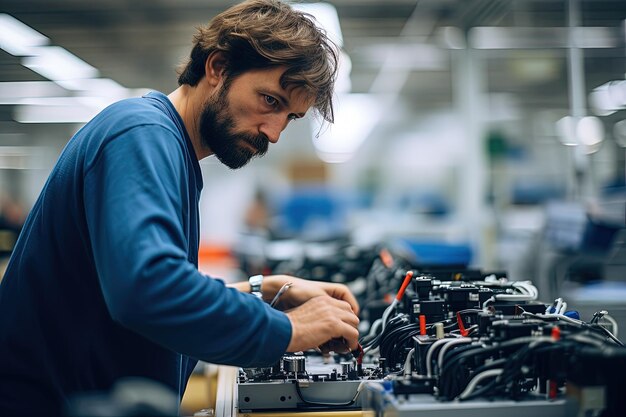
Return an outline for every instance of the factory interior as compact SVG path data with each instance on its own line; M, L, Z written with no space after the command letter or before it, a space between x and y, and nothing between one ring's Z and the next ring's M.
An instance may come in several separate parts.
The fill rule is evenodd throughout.
M278 274L346 285L360 303L360 355L327 357L301 352L285 354L277 365L266 368L236 368L199 360L180 405L177 396L150 381L130 383L71 404L66 415L137 416L369 416L373 417L448 416L620 416L626 405L616 373L626 372L626 350L619 340L626 323L626 0L328 0L287 2L312 16L340 49L333 124L325 123L312 113L290 123L265 155L234 171L211 156L200 161L203 187L199 202L198 271L229 283L245 281L252 276ZM237 2L229 0L2 0L0 7L0 280L7 267L23 226L66 144L87 122L112 103L156 90L168 95L178 87L176 69L188 58L195 29ZM483 350L465 360L470 345ZM462 289L468 298L458 305L455 297Z

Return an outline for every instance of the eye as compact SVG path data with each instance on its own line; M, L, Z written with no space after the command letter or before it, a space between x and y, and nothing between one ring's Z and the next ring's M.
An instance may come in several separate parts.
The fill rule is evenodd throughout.
M264 97L265 103L272 107L277 105L278 103L277 99L273 97L268 95L264 95Z

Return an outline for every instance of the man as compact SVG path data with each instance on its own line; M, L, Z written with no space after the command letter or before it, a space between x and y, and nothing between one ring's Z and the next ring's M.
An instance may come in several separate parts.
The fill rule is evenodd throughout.
M204 276L197 271L198 235L198 197L203 184L198 160L212 155L231 168L243 167L252 157L263 155L291 120L300 118L312 107L328 120L332 120L332 91L336 70L336 50L309 18L277 0L250 0L225 11L196 33L190 60L179 76L180 87L168 96L155 92L111 105L82 128L67 144L25 224L0 289L0 415L60 414L73 394L110 388L120 377L141 376L165 383L181 396L196 360L243 366L270 365L286 351L298 351L320 346L326 349L344 350L357 348L358 305L345 286L315 283L284 276L265 277L260 286L263 300L270 301L286 282L294 284L279 299L287 312L276 311L251 293L247 282L228 288L219 280Z

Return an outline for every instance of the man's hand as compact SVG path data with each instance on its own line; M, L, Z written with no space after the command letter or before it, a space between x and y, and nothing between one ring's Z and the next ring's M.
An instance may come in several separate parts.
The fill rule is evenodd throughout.
M286 313L292 325L292 337L286 351L292 352L301 351L319 347L327 351L331 350L341 353L358 348L358 328L359 319L348 302L334 298L328 295L320 295L311 298L298 307L291 310Z
M301 305L313 298L323 295L327 295L335 299L344 301L349 305L355 315L359 313L359 307L358 303L353 295L345 285L325 282L311 281L285 275L275 275L264 277L262 289L264 298L270 302L284 284L291 282L292 286L281 296L278 304L282 310L287 310Z
M313 348L319 348L324 352L333 351L341 353L356 349L358 345L358 320L359 305L355 298L345 285L325 282L311 281L285 275L264 276L261 288L265 302L271 302L282 286L288 283L292 284L287 291L281 295L278 304L281 310L285 310L292 325L292 336L287 351L292 352L306 350ZM246 281L229 285L242 291L249 291L249 285Z

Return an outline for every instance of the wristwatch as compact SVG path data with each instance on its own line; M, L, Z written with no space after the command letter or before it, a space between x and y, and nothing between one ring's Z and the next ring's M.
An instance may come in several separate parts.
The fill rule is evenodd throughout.
M249 278L248 281L250 285L250 293L262 299L262 293L261 288L263 280L263 275L254 275Z

